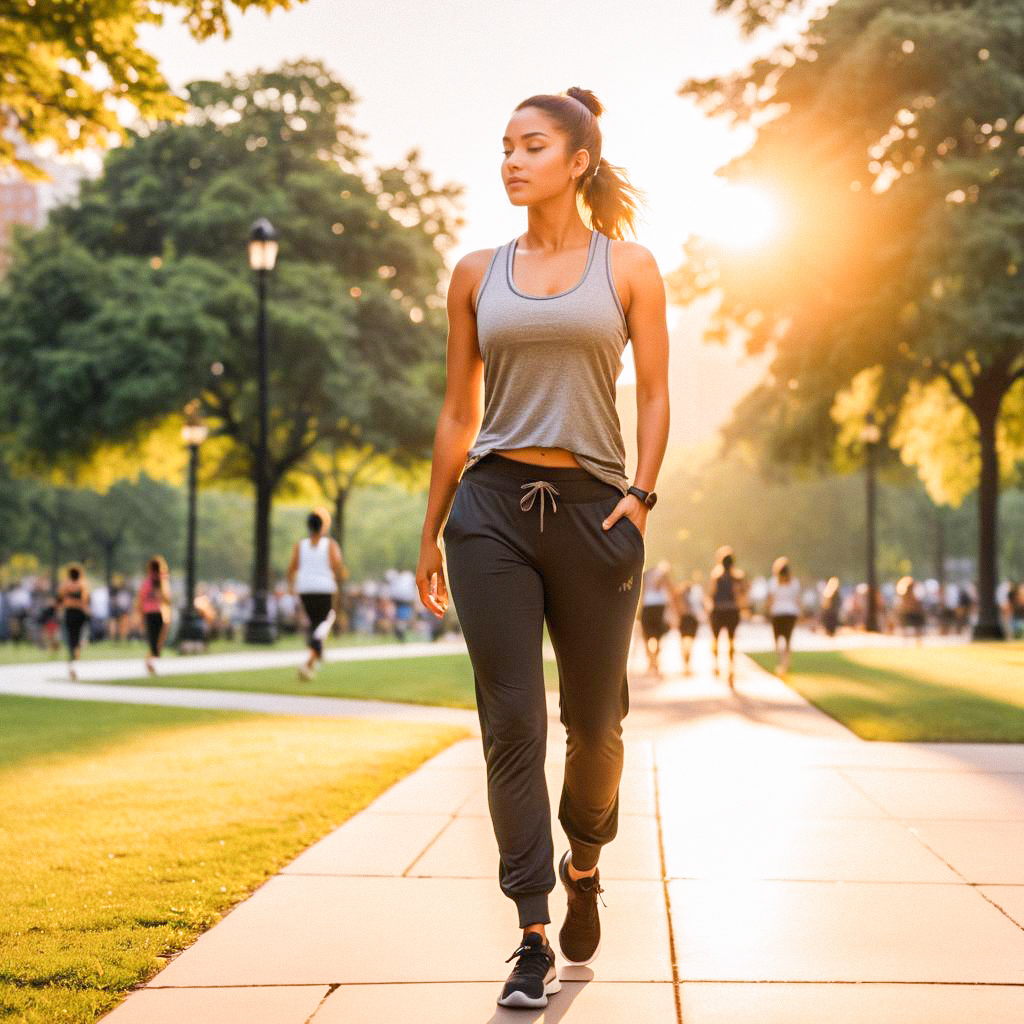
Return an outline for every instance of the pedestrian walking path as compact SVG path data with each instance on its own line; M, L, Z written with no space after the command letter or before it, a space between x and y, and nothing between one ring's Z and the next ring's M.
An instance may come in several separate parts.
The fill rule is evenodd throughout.
M710 673L708 648L698 647L694 676L678 676L678 650L668 648L660 680L633 665L618 836L601 857L603 949L589 968L562 968L563 987L544 1011L504 1010L494 1003L519 937L513 905L496 886L497 854L487 809L479 736L451 746L292 861L103 1019L110 1024L164 1024L205 1020L226 1024L335 1024L643 1021L647 1024L961 1024L968 1020L1007 1024L1024 1016L1024 745L864 742L742 657L734 693ZM564 735L551 701L547 771L557 856L568 845L554 815L564 759ZM560 885L552 895L552 940L566 906Z

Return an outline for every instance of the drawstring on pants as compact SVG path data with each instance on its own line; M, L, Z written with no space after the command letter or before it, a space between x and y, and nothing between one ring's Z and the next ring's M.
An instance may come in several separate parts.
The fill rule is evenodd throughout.
M553 494L559 494L558 490L550 482L541 480L521 484L522 488L531 488L521 499L521 509L528 512L533 506L537 493L541 494L540 511L540 531L543 532L544 495L548 495L552 503L553 511L557 511L557 506Z

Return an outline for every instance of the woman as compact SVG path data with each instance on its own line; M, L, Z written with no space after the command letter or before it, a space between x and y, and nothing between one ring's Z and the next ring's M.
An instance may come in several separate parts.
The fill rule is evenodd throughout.
M171 616L171 599L168 567L165 559L157 554L149 560L146 574L139 588L136 598L136 608L144 623L149 652L145 659L145 666L150 675L156 675L155 659L160 656L169 627Z
M81 566L74 564L67 569L67 578L59 587L56 600L58 606L63 612L63 623L65 638L69 653L69 676L72 681L78 680L75 665L79 657L83 630L90 619L89 610L90 593Z
M841 616L841 600L840 581L838 577L833 576L826 582L821 599L821 617L824 630L829 637L834 636L839 628Z
M678 596L680 607L679 627L685 675L692 674L691 663L693 646L705 604L705 595L701 582L701 572L694 570L691 581L680 585Z
M898 608L899 620L904 635L914 635L918 643L922 643L926 624L926 615L924 605L919 595L916 582L912 576L906 575L896 583L896 594L899 600Z
M505 128L502 179L512 204L528 208L527 232L497 248L464 255L453 270L447 301L449 320L446 393L436 429L430 487L416 576L421 601L436 618L444 614L448 600L438 536L442 524L451 591L472 663L487 771L488 801L499 852L498 885L516 906L522 938L510 957L518 960L496 1001L503 1006L542 1007L559 985L547 936L548 897L556 882L544 766L547 720L541 652L545 622L558 659L561 721L567 731L567 755L558 815L570 841L556 872L568 895L568 913L559 933L560 950L571 964L589 963L599 951L599 853L616 835L623 748L621 722L628 709L627 663L645 555L645 526L669 430L668 343L663 282L649 250L622 238L634 218L633 187L601 156L600 103L590 91L573 88L563 95L535 95L519 104ZM632 338L636 365L639 453L634 487L625 474L625 450L614 402L623 346ZM581 205L588 210L592 231L580 220Z
M773 578L769 583L767 605L767 611L771 622L778 661L777 670L779 675L788 674L791 658L791 637L800 613L801 587L798 580L792 577L789 561L783 556L779 556L772 565Z
M735 691L734 667L735 663L735 634L739 621L745 581L744 573L734 567L734 554L730 547L723 545L716 554L716 563L709 576L711 595L709 599L709 614L712 650L712 670L715 675L719 674L718 642L720 633L724 630L728 638L728 686Z
M287 574L290 591L298 594L307 618L309 655L305 664L298 668L299 679L310 680L315 673L318 662L323 660L323 644L335 619L334 602L340 586L347 574L343 564L340 548L336 541L327 534L330 523L330 515L324 507L310 512L307 518L308 537L300 539L293 547Z
M661 673L659 661L661 638L669 631L668 615L670 607L674 607L674 591L669 572L670 566L667 560L663 560L643 574L640 604L640 620L646 654L648 659L648 670L659 677Z

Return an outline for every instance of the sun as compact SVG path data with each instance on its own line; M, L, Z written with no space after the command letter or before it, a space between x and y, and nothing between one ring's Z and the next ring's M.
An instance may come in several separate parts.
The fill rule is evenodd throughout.
M699 206L693 212L693 233L714 244L730 248L745 249L756 248L769 242L778 234L782 218L779 202L770 190L762 186L745 184L739 185L718 182L702 191Z

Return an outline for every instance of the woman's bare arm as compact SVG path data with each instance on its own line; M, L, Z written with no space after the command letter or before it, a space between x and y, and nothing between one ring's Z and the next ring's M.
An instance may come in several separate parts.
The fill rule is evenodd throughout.
M449 324L446 361L446 389L435 432L429 493L421 540L436 542L451 503L466 456L479 431L483 415L483 363L478 344L475 311L472 302L473 294L490 260L492 250L477 250L462 257L453 270L447 297L447 310Z

